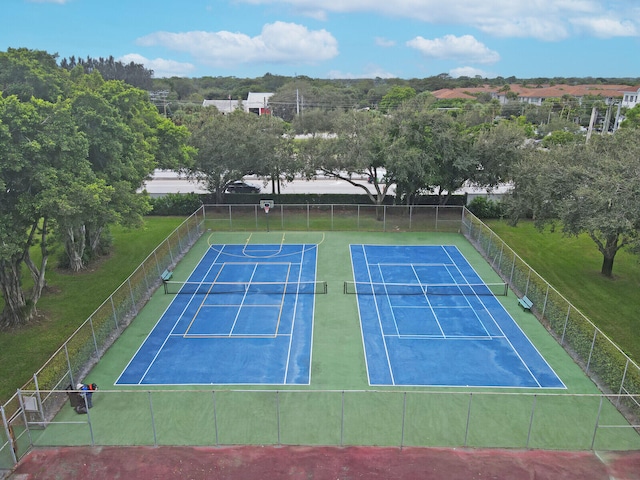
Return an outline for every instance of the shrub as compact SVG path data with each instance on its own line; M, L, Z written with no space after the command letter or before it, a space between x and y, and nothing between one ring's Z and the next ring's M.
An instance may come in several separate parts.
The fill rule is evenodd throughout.
M502 203L493 201L483 197L476 197L470 203L467 208L475 215L479 218L483 219L490 218L501 218L504 214L504 207Z
M150 213L150 215L168 216L186 216L190 215L199 208L202 204L200 196L194 193L189 193L187 194L168 194L161 197L153 198L152 197L151 202L153 209Z

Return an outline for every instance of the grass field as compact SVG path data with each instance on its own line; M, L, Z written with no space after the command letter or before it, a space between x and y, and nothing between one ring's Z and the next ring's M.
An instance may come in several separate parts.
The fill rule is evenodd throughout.
M114 245L113 252L107 257L102 258L81 273L73 274L57 269L55 259L50 260L47 275L48 287L38 304L39 317L33 324L11 331L0 331L0 403L3 403L27 382L30 378L73 332L131 273L167 235L185 219L176 217L148 217L143 229L135 230L125 229L116 227L112 229ZM0 309L4 306L3 300L0 296ZM37 249L33 253L38 264Z
M640 359L640 330L638 326L640 307L640 257L623 250L617 254L613 269L613 278L608 278L600 274L603 259L594 242L586 235L575 237L565 237L559 230L538 232L531 222L522 222L516 227L512 227L501 221L487 222L491 229L509 245L534 269L597 325L633 359L638 363Z

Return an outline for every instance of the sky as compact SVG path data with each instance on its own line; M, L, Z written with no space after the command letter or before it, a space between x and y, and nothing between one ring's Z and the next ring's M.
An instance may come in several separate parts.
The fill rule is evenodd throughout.
M0 33L0 51L22 47L56 53L61 57L112 57L127 63L132 61L154 71L154 78L177 77L231 76L241 78L256 78L266 74L331 79L368 78L422 78L446 73L454 77L464 76L533 78L542 77L640 77L640 0L3 0Z

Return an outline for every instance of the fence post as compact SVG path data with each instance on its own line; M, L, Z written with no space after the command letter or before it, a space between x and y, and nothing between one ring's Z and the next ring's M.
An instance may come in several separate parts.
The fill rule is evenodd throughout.
M561 339L561 345L564 345L564 339L568 323L571 309L571 304L569 304L566 316L562 334Z
M96 338L95 331L92 320L93 315L92 314L89 318L89 322L91 329L94 346L95 352L97 357L99 358L99 354L97 342Z
M591 346L587 363L585 370L586 375L587 374L589 373L590 363L595 345L595 343L597 335L598 330L594 328L594 333Z
M64 347L69 375L72 388L75 385L74 377L70 362L68 350L67 345L68 342L64 342Z
M112 308L116 329L120 328L119 327L117 315L117 311L115 306L113 298L113 294L109 297Z
M157 439L157 435L156 431L154 414L153 409L151 391L147 391L148 393L149 404L150 410L151 422L154 441L154 446L158 447Z
M135 300L135 296L133 288L131 284L131 277L127 278L127 283L129 287L131 299L132 301L132 306L133 312L134 312L136 316L138 313L137 304Z
M601 394L600 399L599 407L595 423L594 430L592 438L591 446L590 450L594 450L595 443L595 439L599 425L599 419L600 419L603 402L603 397L605 396Z
M343 389L341 396L341 422L340 443L341 448L344 444L344 399L345 393Z
M92 424L91 419L90 411L88 407L88 401L85 395L83 398L85 405L87 417L87 422L89 427L91 442L91 447L95 446L95 442Z
M258 205L254 205L254 212L255 222L255 226L256 232L258 229Z
M409 230L412 231L412 221L413 205L409 205Z
M279 396L279 392L280 391L276 390L276 409L277 431L277 443L279 447L281 445L280 426L280 409Z
M469 395L468 412L465 430L465 434L464 445L466 448L467 444L469 431L471 412L473 393L470 393Z
M517 257L515 252L513 252L513 259L511 271L509 280L509 284L512 285L513 285L513 278L515 270L516 263Z
M174 259L171 245L170 238L172 236L168 236L166 239L167 244L169 253L171 260L171 265L175 264L174 263Z
M9 425L4 408L1 404L0 407L0 412L6 436L8 440L8 444L10 448L10 454L14 465L18 463L17 454L17 447L16 440Z
M500 274L502 274L501 265L502 265L502 261L504 250L504 241L501 242L501 247L499 255L498 266L497 264L497 269Z
M20 412L22 417L29 441L29 447L32 448L33 446L33 442L30 430L28 419L26 415L24 402L22 394L22 390L18 389L17 394L20 406Z
M627 373L630 360L628 357L627 360L625 364L625 368L623 374L618 394L616 406L619 406L620 400L620 396L622 393L624 389L624 383L626 379L626 375Z
M403 395L403 407L402 420L401 437L400 448L402 449L404 445L405 422L406 412L406 400L407 392L405 391Z
M331 231L335 230L334 229L334 204L331 204Z
M38 408L39 413L42 420L45 421L44 409L41 396L40 394L38 381L37 376L38 375L34 373L33 377L34 381L36 398L37 402Z
M386 232L386 205L383 205L383 232Z
M531 411L529 427L528 431L526 444L526 448L529 448L530 441L533 424L534 418L537 399L537 394L534 394L532 407Z
M215 390L212 391L213 403L214 422L215 438L215 445L219 447L219 437L218 433L217 416L217 410Z
M545 297L541 314L541 318L544 318L546 310L546 306L547 304L550 286L551 285L547 283L547 287L545 295Z

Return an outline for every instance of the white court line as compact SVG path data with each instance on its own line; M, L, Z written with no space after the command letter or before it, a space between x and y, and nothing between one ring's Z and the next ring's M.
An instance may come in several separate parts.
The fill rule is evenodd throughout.
M196 295L192 295L191 299L187 303L181 313L178 317L171 330L154 356L152 360L149 364L143 375L141 376L139 384L141 384L144 379L158 357L160 353L175 330L179 322L180 322L185 311L188 308L195 296ZM215 262L222 252L218 252L212 263L207 271L208 274L211 270L216 264ZM194 269L200 264L200 261ZM205 276L206 279L206 273Z

